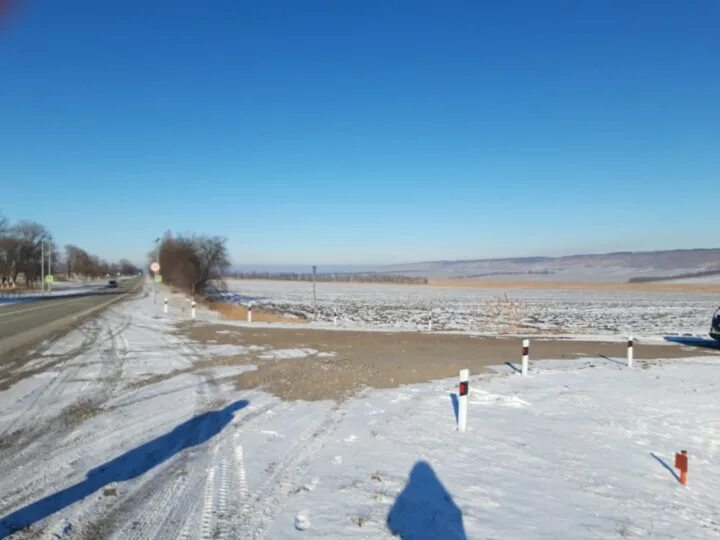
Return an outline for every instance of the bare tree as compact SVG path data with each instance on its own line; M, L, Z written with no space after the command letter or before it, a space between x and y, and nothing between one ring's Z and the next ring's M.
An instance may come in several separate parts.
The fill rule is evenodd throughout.
M193 294L203 292L212 280L220 279L229 266L230 262L224 238L217 236L198 235L173 237L171 233L167 233L162 240L160 247L160 262L164 281L167 283ZM154 258L154 250L149 257Z
M16 251L13 239L9 234L10 230L9 222L4 216L0 215L0 282L3 286L11 279L14 266L14 254Z
M14 282L21 272L25 278L26 285L30 286L35 284L40 279L42 260L41 254L43 250L42 244L54 247L51 234L44 226L38 223L30 221L21 221L11 229L11 235L14 236L17 242L15 246L17 253L14 271ZM53 251L57 252L56 248Z

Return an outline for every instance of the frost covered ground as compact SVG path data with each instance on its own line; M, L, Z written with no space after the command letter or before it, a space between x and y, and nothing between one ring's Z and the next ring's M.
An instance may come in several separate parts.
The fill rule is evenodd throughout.
M391 329L427 329L431 312L434 330L492 333L612 335L617 334L656 337L680 334L707 335L711 318L720 303L720 296L714 293L650 291L535 289L491 289L423 286L333 283L317 283L317 323L331 325L337 315L338 326ZM242 303L254 303L280 312L313 317L313 297L312 284L308 282L229 280L227 299ZM511 302L504 302L505 294Z
M456 432L452 397L457 381L443 380L385 390L368 390L343 402L282 401L260 390L236 390L234 375L254 367L242 360L250 349L192 343L176 331L175 323L188 317L183 300L171 298L174 309L166 316L150 295L113 306L66 337L38 348L20 381L0 393L0 539L19 527L16 538L391 538L393 531L405 538L615 538L619 537L708 538L720 536L720 443L718 360L710 357L636 364L631 370L611 360L553 361L532 364L529 378L521 378L506 366L471 379L468 433ZM690 485L682 488L666 465L681 448L690 452ZM277 362L297 362L298 351L262 349ZM200 317L210 320L214 315L201 310Z

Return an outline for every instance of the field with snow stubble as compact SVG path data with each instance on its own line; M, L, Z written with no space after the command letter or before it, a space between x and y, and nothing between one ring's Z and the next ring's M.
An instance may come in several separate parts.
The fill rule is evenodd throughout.
M431 312L433 330L490 334L500 333L605 336L633 334L637 336L658 337L669 335L707 335L711 317L720 303L720 295L705 292L551 289L491 289L455 287L334 283L317 283L317 324L333 325L335 315L340 327L376 329L412 330L427 329ZM247 280L227 280L228 292L224 296L231 301L263 307L277 312L313 318L313 286L307 282Z

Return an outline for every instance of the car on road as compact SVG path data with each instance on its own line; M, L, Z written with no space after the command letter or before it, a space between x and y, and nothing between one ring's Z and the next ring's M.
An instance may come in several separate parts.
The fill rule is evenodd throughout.
M713 317L711 324L710 336L716 340L720 341L720 308L718 308Z
M108 283L107 287L110 288L118 288L118 282L115 280L110 280Z

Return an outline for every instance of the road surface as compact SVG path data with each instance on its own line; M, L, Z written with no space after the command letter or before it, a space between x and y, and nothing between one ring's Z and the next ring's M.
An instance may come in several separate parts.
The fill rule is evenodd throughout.
M139 289L141 278L134 278L130 280L121 281L118 289L101 289L60 296L40 298L0 307L0 354L5 354L30 345L77 323L78 319L129 295Z

